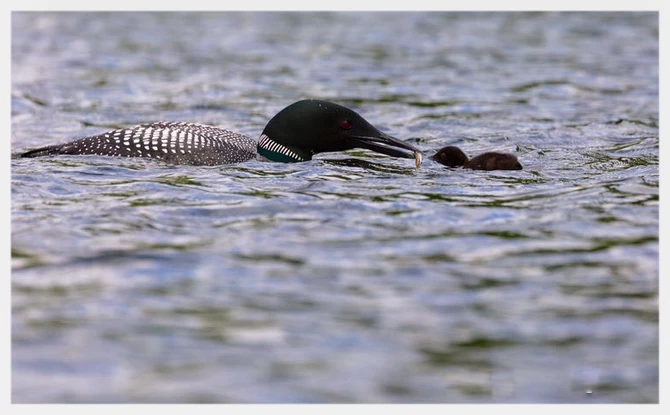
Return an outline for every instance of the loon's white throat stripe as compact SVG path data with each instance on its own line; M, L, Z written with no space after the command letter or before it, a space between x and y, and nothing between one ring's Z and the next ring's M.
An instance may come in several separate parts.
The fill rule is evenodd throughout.
M265 150L285 155L286 156L300 161L304 161L304 159L291 150L284 146L272 140L266 135L263 133L259 139L259 146Z

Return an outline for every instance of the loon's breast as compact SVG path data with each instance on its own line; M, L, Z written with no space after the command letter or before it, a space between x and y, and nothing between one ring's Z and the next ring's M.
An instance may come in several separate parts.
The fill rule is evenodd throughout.
M94 155L125 157L139 157L154 158L177 164L204 165L216 165L246 161L257 157L256 141L247 136L216 127L186 122L156 122L107 132L99 135L82 138L59 146L52 146L37 150L32 154L24 154L24 157L34 157L51 154Z

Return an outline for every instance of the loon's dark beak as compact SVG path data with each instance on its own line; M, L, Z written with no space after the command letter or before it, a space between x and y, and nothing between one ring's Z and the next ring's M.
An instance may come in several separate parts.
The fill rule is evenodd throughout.
M416 147L409 144L384 133L377 131L375 136L364 136L358 135L349 137L354 143L356 147L367 149L394 157L416 159L415 154L417 153L421 154L421 150Z

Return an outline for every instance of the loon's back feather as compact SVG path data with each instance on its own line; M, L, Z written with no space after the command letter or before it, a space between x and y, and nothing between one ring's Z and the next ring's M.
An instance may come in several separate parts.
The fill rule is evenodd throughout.
M61 154L82 155L80 154L126 157L143 157L154 158L177 164L206 165L214 165L246 161L255 158L257 154L257 142L248 136L211 126L185 122L156 122L123 129L118 129L94 136L86 137L65 144L45 147L23 153L20 157L37 157L46 155Z
M18 157L27 158L41 157L43 156L60 154L60 149L63 145L53 145L31 150L23 153Z

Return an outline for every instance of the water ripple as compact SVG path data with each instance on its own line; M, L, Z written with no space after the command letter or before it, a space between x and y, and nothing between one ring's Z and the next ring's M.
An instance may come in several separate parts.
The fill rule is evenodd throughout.
M658 109L658 17L656 13L430 13L14 13L12 17L12 393L14 402L421 402L658 403L659 114ZM289 102L310 97L333 100L355 109L379 128L424 149L424 166L362 150L317 155L313 161L294 164L253 162L215 167L173 166L150 160L93 157L15 158L23 150L143 122L165 120L211 123L258 138L266 122ZM445 168L427 158L445 145L459 145L470 157L489 150L514 153L525 168L521 171L477 171Z

